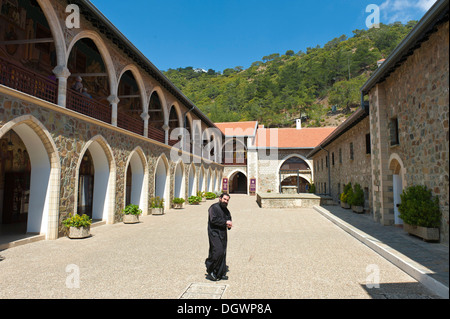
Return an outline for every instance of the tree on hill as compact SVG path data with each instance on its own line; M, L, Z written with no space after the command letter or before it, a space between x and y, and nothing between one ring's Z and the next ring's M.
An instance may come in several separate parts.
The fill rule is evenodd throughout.
M322 47L318 46L307 48L306 52L300 51L295 54L293 50L288 50L282 57L278 52L263 57L261 61L255 61L246 71L240 66L219 71L195 72L193 67L170 69L163 73L214 122L257 120L268 127L292 127L295 119L304 114L310 119L305 125L320 126L329 109L335 104L340 111L348 112L351 108L360 104L360 88L377 67L377 61L382 58L386 58L417 22L412 21L406 24L394 23L389 25L381 24L379 29L374 28L367 30L354 30L351 39L344 35L331 40ZM316 103L327 97L329 105Z

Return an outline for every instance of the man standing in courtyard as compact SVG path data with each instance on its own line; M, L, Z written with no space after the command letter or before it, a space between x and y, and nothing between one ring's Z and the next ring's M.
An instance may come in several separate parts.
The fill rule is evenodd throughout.
M225 280L229 279L226 275L227 270L226 261L227 239L227 231L232 229L232 220L231 215L227 207L230 199L230 194L222 194L219 199L219 202L211 206L208 211L208 232L210 248L209 249L209 255L205 262L207 270L207 278L212 281Z

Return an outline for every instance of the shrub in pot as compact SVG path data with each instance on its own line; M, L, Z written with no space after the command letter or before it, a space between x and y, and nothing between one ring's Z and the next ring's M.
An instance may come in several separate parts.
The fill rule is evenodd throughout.
M182 198L175 198L172 200L173 206L176 209L180 209L182 208L184 203L185 203L185 200Z
M90 236L90 227L92 223L92 219L85 214L81 216L76 214L71 216L61 223L69 230L68 237L72 239L79 239L86 238Z
M353 192L352 185L351 183L346 184L343 191L340 196L341 206L342 207L346 209L350 209L350 206L348 202L350 197L351 197Z
M206 192L205 194L205 198L208 200L213 200L217 197L215 193L211 192Z
M164 199L157 196L158 197L153 197L150 202L150 208L152 215L164 215Z
M197 193L197 197L200 197L202 202L205 201L206 201L206 192L198 191Z
M139 222L139 217L142 213L142 211L139 207L138 205L128 204L122 212L124 216L123 217L123 222L126 224L134 224Z
M192 196L188 198L188 201L190 205L198 205L202 200L202 198L198 196Z
M365 200L364 196L364 192L360 185L361 184L355 184L355 185L351 194L349 197L348 203L351 205L353 211L357 213L363 213L364 211L364 204Z
M439 239L439 228L441 221L441 212L439 206L439 199L436 197L433 198L432 193L426 186L417 185L406 188L400 196L401 198L401 203L398 208L400 213L400 217L404 223L404 229L409 233L420 237L426 240L434 241Z

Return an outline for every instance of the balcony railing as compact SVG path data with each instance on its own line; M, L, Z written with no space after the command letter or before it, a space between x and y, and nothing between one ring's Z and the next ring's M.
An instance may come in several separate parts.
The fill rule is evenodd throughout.
M57 100L58 87L57 82L46 78L44 76L23 68L0 58L0 84L4 85L11 88L36 97L49 102L56 104Z
M58 83L42 75L26 69L11 62L0 58L0 84L55 104L57 104L58 90ZM69 88L66 94L67 98L66 103L66 108L106 123L111 124L112 118L112 109L109 105L105 105L91 98L77 92ZM144 135L144 122L129 115L118 112L118 127L122 128L140 135ZM165 132L161 129L155 128L149 125L148 132L148 138L152 139L165 144ZM168 142L172 146L179 142L172 140Z
M93 99L85 96L81 94L70 89L67 89L67 100L66 105L67 109L69 109L85 115L99 120L107 123L111 125L112 113L111 107L100 103Z
M125 113L119 112L118 113L117 126L139 135L143 135L144 131L144 123L142 119L137 119Z
M165 143L165 133L164 131L153 127L149 125L148 130L148 137L159 142L164 143Z

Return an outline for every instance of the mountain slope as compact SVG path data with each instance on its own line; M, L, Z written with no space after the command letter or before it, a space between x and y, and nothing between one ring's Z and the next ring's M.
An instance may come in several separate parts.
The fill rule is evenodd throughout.
M306 126L338 125L360 101L359 89L377 67L377 61L386 58L417 22L411 21L405 25L398 23L387 25L381 25L379 29L355 30L351 39L344 36L331 40L322 47L308 48L306 52L295 53L291 49L283 55L276 53L263 57L261 61L256 61L246 70L239 66L218 72L214 70L200 71L192 67L175 69L170 69L164 73L175 85L207 115L215 122L242 121L257 120L268 127L295 127L294 120L302 116ZM331 120L330 116L336 118L340 115L340 119ZM335 110L331 113L331 106L335 106Z

